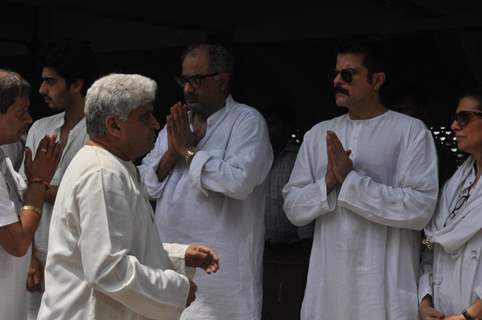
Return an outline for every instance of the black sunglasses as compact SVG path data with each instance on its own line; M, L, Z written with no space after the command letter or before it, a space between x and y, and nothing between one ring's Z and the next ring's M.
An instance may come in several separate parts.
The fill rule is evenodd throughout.
M353 75L357 73L356 72L354 69L350 68L345 68L347 69L336 70L336 69L331 71L330 74L330 80L332 81L340 74L341 77L343 81L347 83L351 83L353 79Z
M199 88L202 83L202 80L207 78L216 76L220 74L219 72L215 72L217 73L213 73L202 75L194 75L189 77L185 77L181 75L176 77L175 78L177 84L183 89L187 82L189 85L195 89Z
M462 193L457 200L454 207L450 213L447 217L442 227L446 227L448 221L455 218L458 212L467 201L470 197L470 188L473 186L469 186L462 191Z
M466 126L473 118L475 116L477 116L482 117L482 112L472 111L461 111L459 112L458 112L452 116L452 122L455 121L462 127Z

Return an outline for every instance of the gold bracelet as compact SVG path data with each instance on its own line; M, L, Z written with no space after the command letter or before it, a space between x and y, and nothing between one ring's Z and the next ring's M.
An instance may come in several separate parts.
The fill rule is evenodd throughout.
M27 210L35 212L39 217L39 219L42 215L42 210L37 207L30 205L25 205L21 207L20 211L23 211Z

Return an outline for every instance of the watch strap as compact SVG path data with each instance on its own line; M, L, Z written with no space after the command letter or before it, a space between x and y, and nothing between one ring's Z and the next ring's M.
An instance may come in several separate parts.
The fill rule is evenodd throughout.
M465 308L462 312L462 314L466 320L476 320L476 318L475 318L469 314L467 310Z

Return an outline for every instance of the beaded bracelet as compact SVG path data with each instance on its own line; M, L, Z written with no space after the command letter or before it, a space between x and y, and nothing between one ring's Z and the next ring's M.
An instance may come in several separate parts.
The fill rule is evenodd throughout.
M42 214L42 210L40 208L30 205L25 205L21 207L20 211L24 211L28 210L36 213L39 217L40 218Z

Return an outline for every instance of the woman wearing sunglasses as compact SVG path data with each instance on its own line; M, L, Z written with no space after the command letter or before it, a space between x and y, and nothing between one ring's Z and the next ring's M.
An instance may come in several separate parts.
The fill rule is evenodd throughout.
M430 223L425 229L426 239L424 243L428 248L424 251L422 263L422 273L419 284L420 310L423 319L448 319L453 320L482 319L482 265L481 261L482 247L482 184L479 180L482 173L482 89L478 89L464 95L459 101L451 127L457 138L458 148L471 155L446 183L440 196L436 212Z

